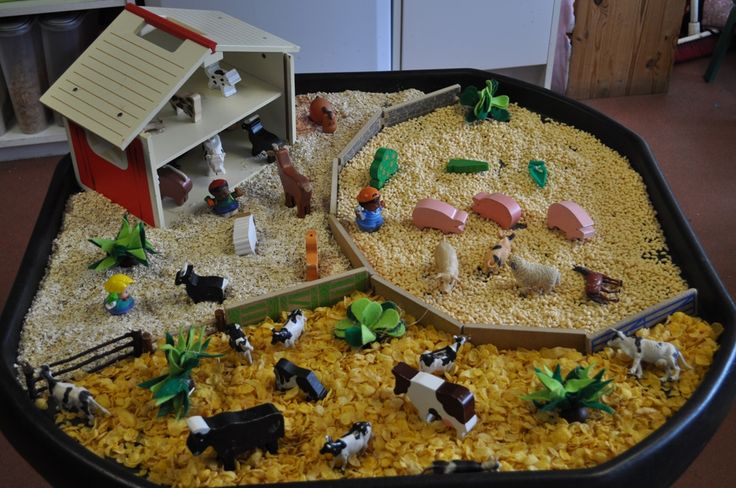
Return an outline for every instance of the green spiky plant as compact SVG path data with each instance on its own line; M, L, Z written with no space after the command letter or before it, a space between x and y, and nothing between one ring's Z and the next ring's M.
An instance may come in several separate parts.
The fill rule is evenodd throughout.
M169 370L166 374L150 379L137 386L151 390L155 403L159 408L158 416L161 417L174 412L178 420L187 414L190 406L189 396L194 387L194 382L191 376L192 369L199 365L200 359L219 357L223 354L210 354L205 352L209 344L210 339L204 340L204 326L196 330L193 326L186 334L180 329L176 343L171 335L167 332L165 336L165 344L160 348L165 352Z
M347 309L347 318L340 321L336 324L334 332L336 337L344 339L354 347L362 347L372 342L390 337L402 337L406 331L406 326L400 316L397 305L393 302L387 301L381 303L365 298L360 298L349 305Z
M146 239L144 225L141 221L131 227L127 214L123 216L120 229L114 239L91 238L89 241L102 249L106 253L106 257L91 264L88 268L98 271L105 271L115 266L129 267L139 263L148 266L148 258L147 253L156 253L151 243Z
M488 118L502 122L507 122L511 119L508 111L509 101L509 97L505 95L494 96L499 84L496 80L486 80L486 86L479 91L476 87L472 85L468 86L459 96L460 103L465 106L472 107L468 112L466 118L467 122L482 121Z
M590 408L597 409L611 414L615 411L609 406L602 402L601 397L611 392L613 388L612 380L603 380L605 369L600 370L594 377L590 377L591 364L585 368L578 366L570 371L566 377L562 377L559 363L553 372L546 366L541 370L535 367L535 373L545 388L522 397L525 400L531 400L538 409L545 412L558 411L560 416L569 422L586 422Z

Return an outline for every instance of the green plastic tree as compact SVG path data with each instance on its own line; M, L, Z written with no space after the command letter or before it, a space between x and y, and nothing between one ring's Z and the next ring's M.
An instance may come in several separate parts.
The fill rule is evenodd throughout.
M398 170L398 152L392 149L381 147L376 152L369 171L371 178L369 185L380 190L386 183Z
M196 330L192 326L186 335L180 329L176 344L174 342L174 338L167 332L165 336L166 343L160 348L165 352L169 370L166 374L150 379L137 386L151 390L155 403L159 408L158 417L164 416L174 412L177 419L187 414L190 406L189 396L194 387L194 382L191 376L192 369L199 365L200 359L207 358L221 357L223 354L210 354L205 352L209 344L210 338L203 342L204 326Z
M499 84L496 80L486 80L486 86L479 91L475 86L470 85L460 94L459 99L461 104L473 108L467 113L466 120L469 122L480 121L488 119L488 118L502 122L507 122L511 119L508 111L509 99L507 95L494 96Z
M611 392L613 388L612 380L603 380L605 369L600 370L593 378L589 376L591 365L584 368L579 366L570 371L566 377L562 377L559 363L553 373L545 365L543 371L536 367L534 372L545 388L522 397L525 400L531 400L538 409L545 412L558 411L560 416L570 422L585 422L590 408L601 410L610 414L614 412L611 407L602 402L601 397Z
M351 303L347 310L347 317L336 324L334 332L336 337L344 339L354 347L361 347L375 341L389 337L402 337L406 331L405 324L401 318L396 304L389 301L379 303L367 298L361 298Z
M142 264L148 267L148 258L147 253L156 253L151 243L146 239L144 226L142 222L138 222L135 226L131 226L127 214L123 216L120 229L114 239L108 239L92 238L88 241L99 247L106 253L106 257L91 264L88 268L98 271L104 271L116 266L128 267L137 264Z

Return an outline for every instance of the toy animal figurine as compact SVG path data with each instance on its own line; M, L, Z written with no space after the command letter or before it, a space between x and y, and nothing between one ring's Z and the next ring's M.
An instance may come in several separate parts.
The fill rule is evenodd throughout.
M508 262L517 283L522 288L521 293L524 297L532 291L543 293L551 292L554 288L560 284L561 277L559 272L556 268L536 263L529 262L518 256L512 255Z
M318 96L310 103L309 119L314 123L322 126L323 133L334 133L336 130L336 118L332 104L325 98Z
M412 218L414 225L421 230L427 227L437 229L445 233L460 233L464 231L465 226L468 216L467 212L460 210L445 202L431 198L426 198L418 201L412 212Z
M189 193L193 186L192 180L183 172L174 166L167 164L157 170L159 182L159 187L162 198L169 198L173 199L177 206L181 206L187 201Z
M550 205L547 212L547 227L550 229L559 229L565 233L566 240L574 240L578 239L583 240L589 239L595 235L594 223L592 219L582 207L573 201L561 201L561 202Z
M682 354L674 344L646 339L634 336L630 338L620 331L611 329L616 333L617 337L610 341L609 345L622 351L628 356L633 359L633 364L628 373L640 379L643 373L641 363L642 361L654 364L660 367L664 367L666 371L665 376L661 377L661 381L678 381L680 373L679 360L688 369L693 369L685 360Z
M417 409L421 418L427 422L439 419L455 428L459 437L463 438L477 423L475 412L474 396L466 387L446 381L431 374L419 371L404 362L399 362L392 370L396 380L394 394L406 393Z
M381 194L379 190L371 186L367 186L362 189L357 196L358 205L355 209L356 220L356 224L362 231L369 232L377 231L383 224L384 220L382 216L382 212L384 208L384 204L381 198Z
M465 473L490 472L496 472L500 471L500 463L494 456L486 461L482 462L463 460L441 461L433 461L432 465L424 470L422 474L442 474Z
M216 134L203 142L202 146L204 150L204 158L208 164L209 172L209 176L220 175L226 174L224 166L226 153L224 151L219 135Z
M328 435L323 446L320 450L320 454L325 454L329 453L333 455L332 469L339 463L342 471L344 472L350 457L364 451L367 447L372 434L372 426L370 422L364 421L354 423L349 431L339 439L335 441Z
M450 293L455 285L459 280L459 264L456 251L452 245L444 238L438 244L434 251L435 263L435 268L437 273L434 277L440 281L440 288L443 293Z
M186 443L189 450L196 456L201 454L207 447L212 446L217 454L218 460L222 463L225 470L234 471L236 467L235 458L242 453L255 448L262 448L275 455L278 450L278 440L285 435L283 415L272 403L265 403L245 410L220 413L211 417L194 416L187 419L187 424L190 430Z
M611 302L618 302L619 298L615 295L620 292L620 288L623 284L622 280L611 278L601 273L592 271L582 266L575 266L573 270L583 275L585 279L585 293L588 298L598 303L603 304Z
M128 287L135 281L125 274L114 274L105 282L104 287L108 294L104 301L105 308L111 315L121 315L126 313L133 308L135 301L128 291Z
M280 330L272 329L272 339L271 343L275 344L279 342L283 343L287 347L293 347L303 332L306 324L306 319L302 310L300 309L294 309L289 314L286 321Z
M68 411L75 412L81 411L86 417L88 426L92 426L94 422L94 417L93 410L96 410L106 415L110 415L110 412L95 401L90 392L86 389L73 384L59 381L54 378L48 365L43 365L40 369L40 376L44 378L47 382L49 390L49 398L56 406Z
M473 198L472 210L477 213L482 217L490 220L496 223L503 229L510 229L519 221L522 215L522 210L518 203L512 198L506 195L499 193L493 193L479 192Z
M317 401L323 398L327 395L328 391L321 383L314 372L296 365L285 358L281 358L274 367L275 379L276 388L280 391L284 391L298 386L307 396L310 401Z
M201 95L198 93L177 93L170 98L170 103L173 109L175 110L177 117L184 116L190 118L192 122L199 122L202 117L202 108Z
M451 370L454 366L458 351L467 340L466 336L456 336L453 336L453 343L443 348L431 352L427 350L421 354L419 360L419 369L423 372L432 374L438 371L447 372Z
M196 304L205 301L217 302L221 304L224 300L225 290L228 284L228 279L216 276L200 276L194 273L193 266L185 262L181 270L178 271L175 278L175 285L185 284L187 294Z
M284 146L285 141L280 138L276 135L270 132L263 127L260 117L256 114L244 120L240 127L247 131L248 137L252 147L251 152L252 156L266 155L267 151L271 150L274 144L278 147Z
M247 359L249 364L252 364L252 355L251 353L254 349L239 324L235 323L225 325L225 331L229 338L229 344L232 349L242 354Z
M221 68L218 63L214 63L204 68L208 79L208 87L212 89L219 88L224 97L229 97L235 94L237 91L234 85L241 81L242 79L237 70L233 69L226 71Z
M490 276L492 274L498 274L511 255L512 247L512 242L516 234L512 233L505 236L489 249L487 253L480 269L486 276Z
M229 186L227 181L223 179L216 179L211 182L208 189L212 197L206 196L204 199L208 206L212 209L215 214L225 217L229 217L238 211L239 204L236 198L242 196L243 192L238 187L232 192L229 191Z
M312 185L309 179L298 172L291 161L288 149L285 147L273 147L276 159L279 177L284 190L285 200L285 205L290 208L297 207L297 218L303 218L311 212Z

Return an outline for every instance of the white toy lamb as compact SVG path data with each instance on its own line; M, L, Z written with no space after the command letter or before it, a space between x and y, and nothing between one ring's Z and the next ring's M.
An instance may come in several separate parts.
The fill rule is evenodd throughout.
M619 349L634 360L629 373L635 376L639 379L643 375L641 361L655 364L657 366L666 370L666 375L661 378L662 381L675 381L679 379L680 371L678 360L688 369L692 369L676 346L670 343L651 340L634 336L628 337L620 331L614 330L617 336L607 344L613 347Z
M512 255L508 262L517 283L522 288L521 295L527 295L531 291L536 291L544 293L551 291L560 284L560 273L556 268L536 263L529 262L518 256Z

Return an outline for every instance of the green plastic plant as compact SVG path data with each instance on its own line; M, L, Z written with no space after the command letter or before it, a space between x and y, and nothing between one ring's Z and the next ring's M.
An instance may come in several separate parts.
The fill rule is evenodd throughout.
M151 243L146 239L144 226L142 222L138 222L134 227L130 225L127 214L123 216L120 229L114 239L108 239L92 238L88 241L99 247L106 253L106 257L91 264L88 268L98 271L104 271L116 266L128 267L137 264L142 264L148 267L148 258L147 253L156 253Z
M166 374L150 379L137 386L151 390L155 403L159 408L158 415L160 417L175 412L177 420L187 414L190 406L189 395L195 386L191 376L192 369L199 365L200 359L207 358L221 357L223 354L210 354L205 352L209 344L210 339L203 341L204 327L197 329L191 327L186 335L180 329L176 343L174 343L174 338L167 332L165 336L165 343L160 349L165 352L169 370Z
M382 304L364 297L351 303L347 310L347 317L336 324L334 332L336 337L344 339L354 347L361 347L375 341L390 337L402 337L406 331L406 326L401 318L396 304L387 300Z
M511 119L508 111L509 99L507 95L494 96L499 84L496 80L486 80L486 86L479 91L475 86L470 85L460 94L459 98L461 105L472 107L466 117L467 122L482 121L488 118L502 122L507 122Z
M611 407L602 402L601 397L611 392L613 388L612 380L603 380L605 369L600 370L593 378L589 376L592 364L584 368L579 366L570 371L566 377L562 377L559 363L553 373L545 365L543 371L536 367L534 372L545 388L522 397L525 400L531 400L538 409L545 412L558 411L560 416L570 422L585 422L590 408L601 410L610 414L614 412Z

